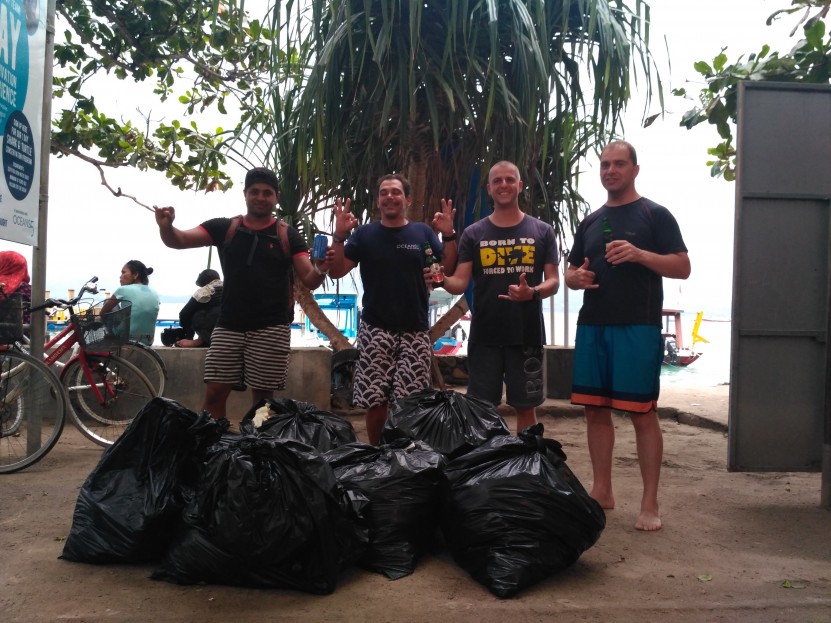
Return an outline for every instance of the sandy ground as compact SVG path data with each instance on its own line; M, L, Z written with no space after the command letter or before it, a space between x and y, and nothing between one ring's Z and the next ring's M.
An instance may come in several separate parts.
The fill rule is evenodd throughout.
M244 589L221 586L179 586L149 579L154 566L94 566L58 560L69 529L79 487L99 459L101 451L68 427L58 445L42 462L20 473L0 477L0 617L5 623L39 621L299 621L483 621L487 622L566 621L667 621L810 622L831 621L831 513L819 507L820 475L815 473L731 473L726 471L727 441L723 431L663 419L665 450L661 494L664 530L647 534L633 530L641 488L631 424L619 417L614 473L618 508L607 513L607 526L597 543L570 568L504 601L496 598L459 568L447 553L424 557L413 575L394 581L357 569L344 572L335 593L324 597L289 591ZM563 442L570 466L588 489L591 477L582 418L542 416L547 435ZM679 392L675 399L678 413L722 402L726 421L726 389L715 392ZM361 437L364 431L359 417L350 418Z

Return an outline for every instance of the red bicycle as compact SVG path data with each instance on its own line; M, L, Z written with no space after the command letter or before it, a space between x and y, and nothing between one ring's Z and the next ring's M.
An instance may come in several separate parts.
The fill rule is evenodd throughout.
M0 297L0 341L7 343L0 348L0 417L3 423L0 438L0 473L17 471L39 460L54 446L62 431L66 414L66 401L72 407L68 411L73 422L86 437L103 446L109 446L120 436L135 416L156 394L153 385L136 366L113 352L130 338L130 304L124 300L115 311L101 315L96 306L80 309L84 293L97 294L97 278L93 277L72 300L50 299L31 309L35 312L49 308L67 309L70 320L67 326L45 344L42 363L26 353L21 345L22 332L20 299ZM53 367L58 367L62 359L67 359L59 376L61 389L55 389ZM20 326L9 332L1 329L14 325ZM10 311L14 316L14 322L7 322Z

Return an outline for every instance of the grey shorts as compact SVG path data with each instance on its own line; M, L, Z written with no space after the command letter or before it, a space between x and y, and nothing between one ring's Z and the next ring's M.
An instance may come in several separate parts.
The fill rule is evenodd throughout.
M206 355L204 381L221 383L233 385L243 383L252 389L263 390L285 390L291 340L290 325L276 325L259 330L242 332L216 327L211 336L211 344Z
M503 382L505 386L506 402L511 406L521 408L529 408L538 406L544 402L543 355L543 346L500 346L469 343L467 357L469 374L468 395L490 402L496 406L501 402L503 393Z
M356 347L360 352L353 382L353 403L356 407L365 408L375 407L426 389L431 386L431 359L432 349L427 332L392 332L361 322L356 341Z

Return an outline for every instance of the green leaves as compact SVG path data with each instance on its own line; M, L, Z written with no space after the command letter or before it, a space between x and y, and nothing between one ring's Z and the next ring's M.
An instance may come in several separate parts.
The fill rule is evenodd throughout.
M803 25L804 39L800 39L790 51L784 54L772 52L769 45L764 45L759 52L748 55L746 62L743 55L730 65L724 49L710 63L703 61L696 62L693 67L705 80L707 84L698 94L698 105L685 113L680 122L681 126L691 129L705 121L716 126L719 136L724 140L717 146L707 151L716 159L707 161L712 177L722 177L728 181L734 180L737 154L732 144L737 112L738 85L742 80L823 83L831 83L831 36L827 36L825 19L831 0L793 0L792 7L777 11L768 18L768 25L781 15L789 15L806 9L819 8L816 14L808 18L805 13L799 23ZM673 94L689 98L686 89L674 89Z
M227 156L219 151L227 135L199 129L196 121L201 113L222 114L264 107L264 101L244 85L257 84L270 74L263 60L270 58L270 49L279 39L278 33L241 14L242 2L227 0L202 3L184 0L58 0L56 30L64 35L56 36L54 80L53 153L82 157L100 168L133 167L163 171L176 186L185 189L211 190L232 185L224 169ZM107 75L138 84L147 83L147 99L142 98L138 105L165 111L159 116L137 110L131 119L124 119L125 111L109 113L98 108L99 75ZM167 123L158 120L169 116L193 119L186 130L178 119ZM257 36L249 36L251 27Z
M563 231L575 225L587 207L578 190L579 163L615 133L635 80L648 97L663 95L648 48L649 7L641 0L564 0L557 2L522 0L395 2L376 0L273 0L262 16L246 15L243 0L58 0L54 85L53 153L83 157L100 168L127 166L163 172L178 188L208 190L230 188L227 166L261 164L277 169L281 178L281 208L289 221L310 230L314 213L337 196L352 196L355 213L364 219L371 215L375 179L394 170L405 172L413 183L415 203L428 219L443 196L478 211L483 201L482 174L497 159L515 160L526 178L525 207ZM146 87L151 111L112 111L98 89L101 74ZM648 126L657 115L643 119Z
M588 1L492 0L488 2L384 2L364 0L311 1L311 7L321 26L314 42L316 59L301 97L297 149L302 174L319 180L322 188L352 188L353 207L359 215L371 214L373 181L391 170L405 171L413 185L413 204L429 217L438 206L440 197L453 197L458 206L470 203L474 213L482 203L482 174L498 159L513 160L528 177L525 194L531 211L566 228L585 205L577 191L578 161L616 129L619 117L630 95L630 80L639 75L648 94L652 94L654 69L647 48L647 10L644 2L618 2Z

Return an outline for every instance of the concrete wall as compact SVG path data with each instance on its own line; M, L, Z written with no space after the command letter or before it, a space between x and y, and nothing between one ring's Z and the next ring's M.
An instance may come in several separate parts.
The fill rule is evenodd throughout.
M289 398L312 403L325 410L329 410L331 405L331 350L321 347L292 349L286 391L275 393L275 398ZM203 374L206 349L198 348L153 347L166 363L168 373L165 396L194 411L198 411L202 405L204 390ZM234 390L228 400L228 415L231 420L240 418L248 411L252 404L250 391L240 392Z
M321 347L292 349L286 391L277 393L275 397L296 399L312 403L325 410L331 410L331 350ZM165 395L194 411L198 411L202 405L204 390L203 378L205 349L193 348L184 349L160 346L153 346L165 362L168 372ZM547 398L570 399L574 351L572 347L545 347L544 375ZM439 356L443 374L450 388L455 384L466 384L467 376L466 356ZM232 392L228 402L228 414L231 419L241 418L251 407L250 391L240 392Z

